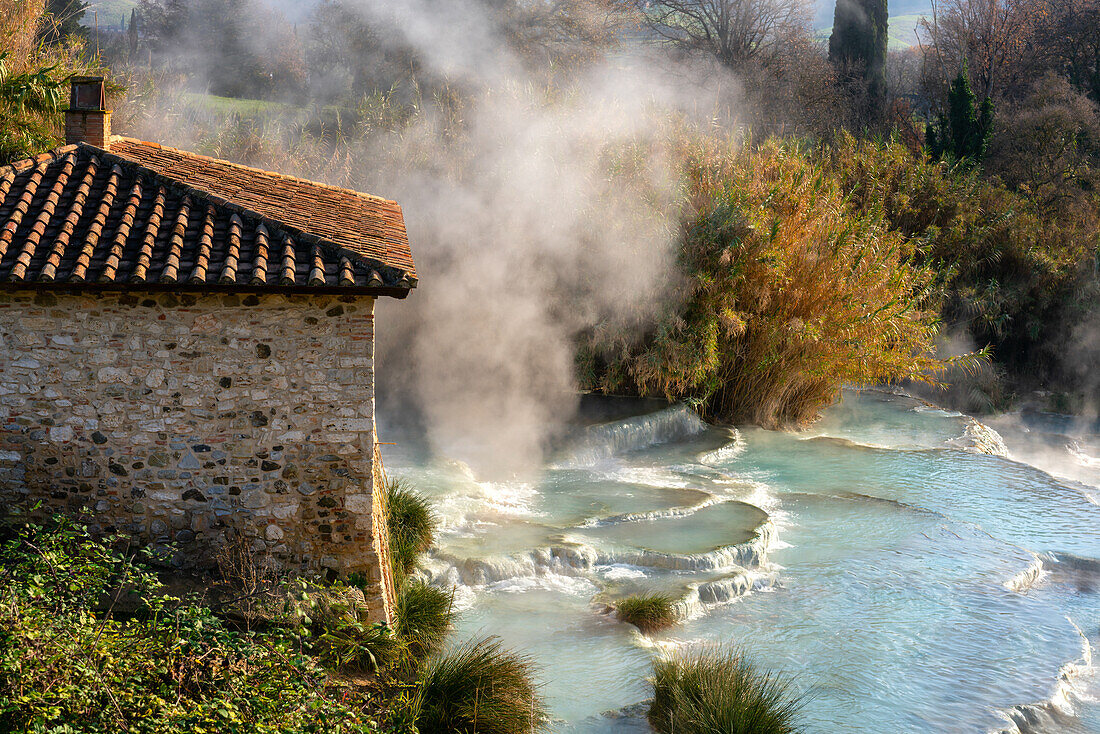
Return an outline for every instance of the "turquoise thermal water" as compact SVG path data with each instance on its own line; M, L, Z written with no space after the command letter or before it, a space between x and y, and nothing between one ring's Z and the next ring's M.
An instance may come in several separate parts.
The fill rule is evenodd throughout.
M1100 652L1100 435L1014 416L998 420L995 432L958 413L933 409L906 395L849 391L809 432L795 433L709 428L681 407L585 429L531 481L481 482L466 466L406 445L386 448L387 467L435 500L445 527L426 566L435 584L454 585L461 612L455 637L495 634L533 657L540 669L556 732L648 731L635 706L649 695L644 679L652 656L684 646L720 641L738 645L761 666L793 676L796 688L809 694L802 717L809 732L1100 732ZM648 640L607 612L607 603L624 594L655 589L683 598L684 624Z

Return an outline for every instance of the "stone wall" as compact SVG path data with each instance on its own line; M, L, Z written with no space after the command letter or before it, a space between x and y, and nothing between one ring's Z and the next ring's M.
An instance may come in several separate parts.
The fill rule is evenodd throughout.
M83 516L97 532L122 532L171 551L174 563L187 566L212 566L216 549L237 536L284 564L306 572L361 572L378 584L379 594L369 600L379 618L388 618L393 597L384 529L380 466L375 466L372 297L154 293L84 295L44 292L0 293L0 499L6 506L44 504L41 512L63 511Z

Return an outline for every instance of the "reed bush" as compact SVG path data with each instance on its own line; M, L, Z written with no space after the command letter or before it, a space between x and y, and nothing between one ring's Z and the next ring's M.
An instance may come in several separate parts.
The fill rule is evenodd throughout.
M533 679L533 666L529 658L503 648L499 639L491 638L472 640L433 658L427 664L419 682L417 728L420 734L521 734L544 730L546 718L544 706Z
M644 634L648 634L666 629L675 625L678 619L674 598L666 595L655 593L634 595L623 599L615 603L615 612L621 621L634 625Z
M1100 221L1094 201L1084 208L1073 206L1064 211L1046 205L1029 190L1012 191L997 180L982 177L979 170L967 170L933 162L895 142L860 141L843 134L825 152L826 165L849 194L850 205L859 212L881 212L889 229L907 238L914 252L914 260L935 271L942 291L940 313L953 332L963 335L978 347L991 347L992 355L1012 382L1033 387L1075 381L1066 357L1076 352L1074 330L1096 306L1098 281L1095 276L1096 243L1100 240Z
M391 564L396 583L399 587L406 577L416 568L420 555L426 552L432 545L438 523L429 500L396 478L386 486L386 519L390 542Z
M45 0L0 0L0 165L25 156L39 153L60 143L61 115L67 96L66 79L73 74L92 73L98 70L97 61L89 58L85 52L83 40L74 35L61 41L56 34L56 19L47 12Z
M742 654L733 650L712 647L653 661L654 697L648 713L649 722L659 734L793 734L802 730L797 721L803 699L793 693L790 682L772 673L758 671Z
M596 376L593 387L611 392L638 392L694 401L707 418L777 427L805 423L836 396L842 384L863 385L905 379L927 379L944 365L930 356L936 331L934 272L916 262L914 246L901 234L891 230L881 210L851 207L843 184L807 146L797 141L771 139L756 147L718 145L703 141L688 142L684 153L687 199L680 238L680 266L687 279L680 303L666 312L640 341L623 341L618 335L594 332L584 345L587 372Z
M438 652L454 621L453 593L411 578L404 585L398 595L394 613L394 632L403 640L414 657L421 658Z

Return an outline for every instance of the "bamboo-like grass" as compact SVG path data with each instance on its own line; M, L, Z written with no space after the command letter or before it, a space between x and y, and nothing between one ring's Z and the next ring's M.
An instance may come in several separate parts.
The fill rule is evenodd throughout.
M670 596L657 593L646 593L627 597L615 603L615 612L621 621L634 625L644 634L651 634L674 626L678 620L675 600Z
M708 418L774 427L805 424L847 384L862 385L905 379L930 379L944 364L931 356L936 330L935 276L931 268L916 263L914 244L887 224L880 209L859 210L850 206L843 182L812 149L796 141L771 139L757 146L729 147L695 139L685 143L687 197L680 238L680 267L688 279L681 304L667 312L641 342L624 350L617 335L597 335L590 347L603 369L597 369L597 388L691 399Z
M421 734L527 734L544 730L546 721L545 708L534 681L534 666L528 657L505 649L496 637L472 640L429 660L421 676L416 696L416 727Z
M710 647L655 660L653 666L654 697L648 714L649 722L659 734L795 734L801 731L798 719L804 698L794 693L789 680L772 673L760 671L738 651L719 647Z

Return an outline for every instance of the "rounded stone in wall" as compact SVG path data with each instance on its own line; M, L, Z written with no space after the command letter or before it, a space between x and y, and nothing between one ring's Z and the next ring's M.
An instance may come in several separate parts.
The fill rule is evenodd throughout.
M283 530L277 524L270 524L265 528L264 535L266 540L273 542L283 539Z

